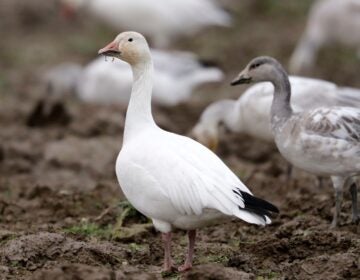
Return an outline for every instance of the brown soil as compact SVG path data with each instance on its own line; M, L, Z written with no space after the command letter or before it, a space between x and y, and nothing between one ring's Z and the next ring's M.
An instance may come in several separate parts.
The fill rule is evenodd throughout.
M53 113L38 114L36 107L39 101L47 103L44 89L39 80L40 75L50 66L63 61L85 62L95 57L97 49L113 38L115 33L95 21L78 18L73 24L66 22L57 16L55 1L38 1L2 0L0 4L1 29L0 54L0 279L86 279L90 280L115 279L161 279L162 247L159 235L145 220L131 210L123 221L125 207L120 202L123 198L114 173L114 162L121 145L125 108L81 104L73 98L61 101L53 107ZM297 170L293 180L286 182L285 177L286 164L273 146L244 136L225 133L218 153L243 180L255 172L247 183L253 192L279 206L281 212L267 228L257 227L235 220L221 225L200 230L198 234L194 269L182 275L174 274L166 277L175 279L360 279L360 226L351 224L350 195L345 193L340 226L335 230L329 229L334 206L333 191L329 181L322 188L316 187L314 177ZM204 59L217 61L226 71L228 81L252 57L263 54L273 55L286 63L293 47L302 30L310 1L224 0L225 4L234 15L234 29L212 29L197 36L178 42L178 48L194 50ZM155 118L162 127L178 133L187 134L202 110L210 101L224 97L237 97L243 89L229 87L227 81L223 85L202 87L190 102L171 108L154 107ZM354 50L332 49L321 52L321 59L313 75L351 86L360 86L359 63L354 58ZM178 265L183 261L187 241L183 232L179 231L174 234L174 259Z

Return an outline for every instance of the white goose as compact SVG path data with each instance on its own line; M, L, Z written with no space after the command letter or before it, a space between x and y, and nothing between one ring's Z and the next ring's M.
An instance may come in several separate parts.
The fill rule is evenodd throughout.
M275 59L268 57L258 57L251 61L232 83L234 85L244 83L268 81L272 83L275 89L271 110L271 125L275 138L275 142L281 154L293 165L314 174L331 177L335 189L336 209L332 223L332 228L337 225L340 213L343 187L349 185L352 198L352 206L353 222L359 222L357 203L357 187L353 177L360 174L360 109L348 107L324 107L306 110L299 113L295 113L290 103L291 95L291 86L287 74L282 66ZM312 94L317 95L318 91Z
M218 6L215 0L158 0L154 1L142 0L63 0L65 14L72 13L77 10L82 9L86 11L104 22L117 31L127 29L136 30L150 37L155 47L168 47L172 41L180 36L187 36L192 35L207 26L230 26L230 16Z
M316 61L317 52L324 46L336 43L356 48L360 56L360 1L356 0L344 0L340 1L336 0L318 0L311 9L308 20L306 29L290 59L290 72L299 74L310 70Z
M83 101L88 103L109 104L127 104L129 100L132 81L132 74L126 63L117 59L111 63L106 62L103 58L99 57L81 69L81 67L75 64L62 64L47 71L45 77L45 81L53 93L59 96L74 90L78 98ZM153 99L156 104L167 106L172 106L188 100L191 96L195 88L205 83L218 82L223 79L223 74L220 69L213 67L203 67L198 61L193 53L176 51L170 52L151 49L154 62L155 71ZM172 86L176 83L177 87Z
M152 219L155 228L162 232L165 248L165 270L171 270L173 266L170 252L171 232L174 227L189 231L189 248L185 264L178 269L183 271L191 268L192 262L195 238L195 230L225 216L234 216L250 223L264 225L271 222L268 216L271 212L278 212L277 208L264 200L254 197L249 190L229 168L211 151L192 139L162 130L154 122L151 111L151 97L153 81L153 68L151 55L147 42L141 34L134 32L125 32L118 35L115 40L99 51L100 54L117 57L129 63L132 69L134 80L129 104L126 116L123 145L116 162L116 173L121 187L125 195L135 208L148 217Z
M83 69L82 69L81 65L74 63L69 62L65 62L49 69L41 75L41 79L43 83L47 86L47 90L53 97L58 98L62 98L63 96L70 95L76 90L76 83L79 78L81 74Z
M231 131L237 133L245 133L255 138L270 142L274 142L274 137L271 131L270 118L271 103L273 99L274 87L270 82L264 82L255 85L246 90L237 100L220 100L211 104L203 111L198 122L191 131L191 135L196 139L213 150L216 150L219 140L219 134L220 124L222 124ZM291 103L296 113L308 109L312 109L323 106L343 106L356 107L360 108L360 90L351 88L342 88L338 87L333 83L321 80L294 76L290 76L289 78L292 89L292 96ZM316 96L312 92L317 92Z

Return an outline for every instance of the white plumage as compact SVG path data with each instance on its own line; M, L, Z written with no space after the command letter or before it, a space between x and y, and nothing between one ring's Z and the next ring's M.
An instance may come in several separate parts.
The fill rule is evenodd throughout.
M311 69L316 61L317 53L322 47L334 44L339 44L356 48L356 49L360 55L360 1L356 0L318 0L311 9L307 24L306 29L290 59L290 72L299 74Z
M160 231L167 232L171 230L172 226L188 230L195 229L204 223L212 221L207 214L203 217L203 209L213 209L226 215L235 216L251 223L265 225L264 217L244 211L245 206L242 196L233 192L237 190L251 194L247 187L230 171L218 157L203 146L192 139L167 132L154 126L137 136L135 140L125 142L117 161L116 168L119 181L127 198L140 212L156 221L162 221ZM149 203L139 200L139 192L145 192L144 188L146 184L150 195L154 196L154 204L151 198L143 194ZM193 221L196 215L195 224ZM271 221L266 217L267 222ZM152 206L149 208L150 201ZM137 183L140 180L142 184Z
M154 46L159 47L167 47L176 39L180 36L188 36L196 33L203 28L209 26L230 26L230 17L225 11L220 8L215 0L158 0L154 1L144 0L61 0L69 8L76 9L82 9L101 20L117 31L121 31L125 29L134 30L147 35L152 39Z
M63 63L49 69L48 69L43 73L41 78L43 83L47 86L48 93L52 95L56 98L62 98L67 95L71 95L76 89L76 84L81 74L83 69L79 64L73 63L67 62L69 63Z
M106 61L103 57L99 57L81 69L81 67L75 64L63 64L55 67L46 72L45 81L50 87L52 92L59 96L73 90L75 91L77 97L81 100L88 103L109 104L128 104L132 82L132 75L131 71L126 63L120 60ZM194 54L187 52L174 51L172 52L156 50L151 50L154 61L154 65L155 69L153 99L154 103L168 106L172 106L188 100L191 96L195 88L205 83L218 82L223 79L223 74L221 70L215 67L203 67L198 61Z
M165 270L171 269L171 263L169 247L170 233L173 227L189 230L189 252L186 262L179 270L185 270L191 268L194 237L194 230L224 216L234 216L255 224L264 225L270 222L268 215L272 211L277 211L276 207L265 201L254 197L248 189L226 165L212 152L192 139L162 130L155 124L151 112L151 98L153 69L151 56L146 41L142 35L134 32L126 32L121 34L111 43L98 52L107 55L116 56L129 63L132 67L134 79L131 96L126 117L123 145L116 162L116 173L122 189L125 195L135 208L153 220L154 226L164 234L165 244Z

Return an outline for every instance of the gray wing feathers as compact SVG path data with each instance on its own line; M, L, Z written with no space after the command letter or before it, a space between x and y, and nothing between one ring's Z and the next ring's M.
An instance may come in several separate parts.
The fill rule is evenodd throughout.
M341 139L352 142L360 142L360 110L352 108L347 108L335 107L332 109L321 109L313 111L305 121L305 128L308 132L320 135L326 137Z

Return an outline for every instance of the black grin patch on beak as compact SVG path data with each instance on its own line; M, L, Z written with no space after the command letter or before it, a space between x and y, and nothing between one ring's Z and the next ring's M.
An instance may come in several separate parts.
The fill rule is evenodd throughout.
M249 77L249 78L242 77L242 78L235 80L231 82L231 86L233 86L241 84L249 84L252 80L253 79Z
M112 50L107 50L109 51L106 51L102 53L101 54L105 56L115 57L119 57L121 54L121 52Z

